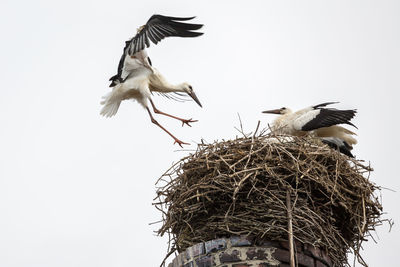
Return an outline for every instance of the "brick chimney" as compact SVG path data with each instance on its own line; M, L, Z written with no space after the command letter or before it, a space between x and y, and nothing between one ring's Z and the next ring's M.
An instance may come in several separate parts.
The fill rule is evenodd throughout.
M254 243L250 237L244 237L232 236L234 237L217 239L197 244L188 248L177 256L167 267L270 267L275 266L286 267L290 267L290 255L288 242L267 241ZM326 253L319 249L308 245L304 245L295 241L295 256L298 267L331 267L332 263Z

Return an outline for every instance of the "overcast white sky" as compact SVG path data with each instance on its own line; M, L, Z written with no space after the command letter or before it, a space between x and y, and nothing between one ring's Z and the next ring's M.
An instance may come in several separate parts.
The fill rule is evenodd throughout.
M179 103L160 97L153 99L161 110L200 121L190 128L166 117L157 117L158 121L184 141L197 142L202 138L208 141L234 137L237 133L233 127L238 125L237 112L241 115L245 128L251 131L261 119L263 127L275 117L261 114L262 110L285 106L296 109L328 101L340 101L339 108L357 108L359 113L355 119L359 143L354 150L356 157L370 162L375 169L370 179L382 186L399 191L400 184L398 174L399 148L400 28L400 1L320 1L150 1L4 1L0 2L0 31L1 35L0 66L1 85L0 112L0 267L40 266L47 267L158 266L166 253L166 239L153 235L160 225L148 225L160 219L160 213L150 205L155 195L155 181L172 163L189 153L178 151L171 138L151 123L146 111L136 103L124 101L116 117L105 119L99 115L101 96L108 92L108 78L114 74L125 42L154 13L177 16L197 16L196 22L205 24L203 37L193 39L168 39L147 50L154 64L172 83L187 81L192 84L203 105L202 110L193 102ZM399 230L396 224L390 234L387 226L380 227L378 245L371 241L364 245L364 256L371 266L394 266L398 264ZM400 223L399 194L386 190L383 194L383 204L388 216Z

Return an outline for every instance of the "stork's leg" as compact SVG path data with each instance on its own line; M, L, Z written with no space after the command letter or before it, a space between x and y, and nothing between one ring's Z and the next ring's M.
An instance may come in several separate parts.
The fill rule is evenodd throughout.
M150 116L151 120L151 122L157 125L158 126L168 134L175 140L174 144L177 143L178 143L179 146L182 147L182 144L189 145L191 144L187 143L186 143L178 139L162 126L155 120L150 111L148 107L146 107L147 110Z
M197 122L197 120L188 119L188 120L177 117L163 112L157 109L154 104L152 100L150 98L150 102L152 106L155 113L158 114L159 114L171 117L172 118L179 120L182 122L182 126L184 126L184 124L188 125L190 128L191 126L189 123Z

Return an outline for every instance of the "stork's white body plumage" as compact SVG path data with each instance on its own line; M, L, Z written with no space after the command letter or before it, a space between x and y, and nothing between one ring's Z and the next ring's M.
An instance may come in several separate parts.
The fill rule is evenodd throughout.
M104 105L101 114L108 117L115 115L121 102L121 101L130 99L135 100L145 108L148 107L148 102L151 98L152 92L165 93L181 92L183 93L194 94L191 90L191 86L186 82L176 85L169 83L161 73L157 69L150 66L146 66L142 60L134 59L129 61L129 74L124 82L116 85L110 93L103 97L103 101L100 103Z
M129 59L127 62L127 68L122 72L130 72L126 79L123 83L119 83L114 86L111 92L104 96L101 104L105 106L101 110L100 114L106 117L110 117L114 116L117 112L122 101L130 99L135 100L139 103L145 108L148 106L148 100L151 96L151 92L149 88L149 77L154 72L149 68L144 65L143 62L136 58L134 59Z
M187 120L159 111L155 106L151 98L152 92L157 92L162 94L175 93L185 93L191 97L197 104L201 106L201 104L189 83L183 83L176 85L170 84L161 74L158 70L152 67L150 60L145 49L150 44L149 39L155 44L164 38L172 36L185 37L193 37L200 36L202 33L192 31L202 28L201 24L193 24L180 22L194 18L183 18L169 17L158 15L153 15L146 24L139 29L137 35L126 43L123 54L118 65L118 73L109 79L112 81L110 87L113 87L112 91L103 97L101 104L105 106L101 109L100 114L106 117L111 117L116 114L122 101L130 99L135 100L143 106L148 112L152 122L156 124L171 136L179 145L186 144L178 139L174 136L157 122L152 115L149 108L149 101L152 106L155 113L165 115L181 121L183 125L196 121L194 120Z
M331 144L340 145L342 140L343 145L346 145L346 149L351 150L353 145L357 144L357 140L352 136L356 133L336 124L348 124L354 126L350 121L354 116L356 112L355 110L340 110L329 108L322 108L335 102L331 102L305 108L298 111L294 112L288 108L284 108L265 111L263 113L279 114L280 116L273 121L271 128L276 134L283 134L297 136L302 136L309 135L320 138L325 142ZM347 154L351 155L349 150Z

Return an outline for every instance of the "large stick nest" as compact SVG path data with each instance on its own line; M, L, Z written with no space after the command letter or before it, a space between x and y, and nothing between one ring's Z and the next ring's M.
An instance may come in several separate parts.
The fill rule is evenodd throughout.
M295 240L324 249L329 255L335 266L348 266L347 253L352 250L360 262L366 266L359 253L362 241L381 223L382 206L376 194L381 189L367 179L372 169L360 161L343 155L314 139L276 136L269 134L263 134L259 136L244 137L233 140L198 145L197 151L172 166L157 182L158 188L155 206L163 213L163 226L158 230L159 235L170 234L170 253L176 251L181 252L191 245L221 237L236 235L249 235L260 241L265 240L283 241L288 240L288 229L287 190L290 194L292 213L293 233Z

